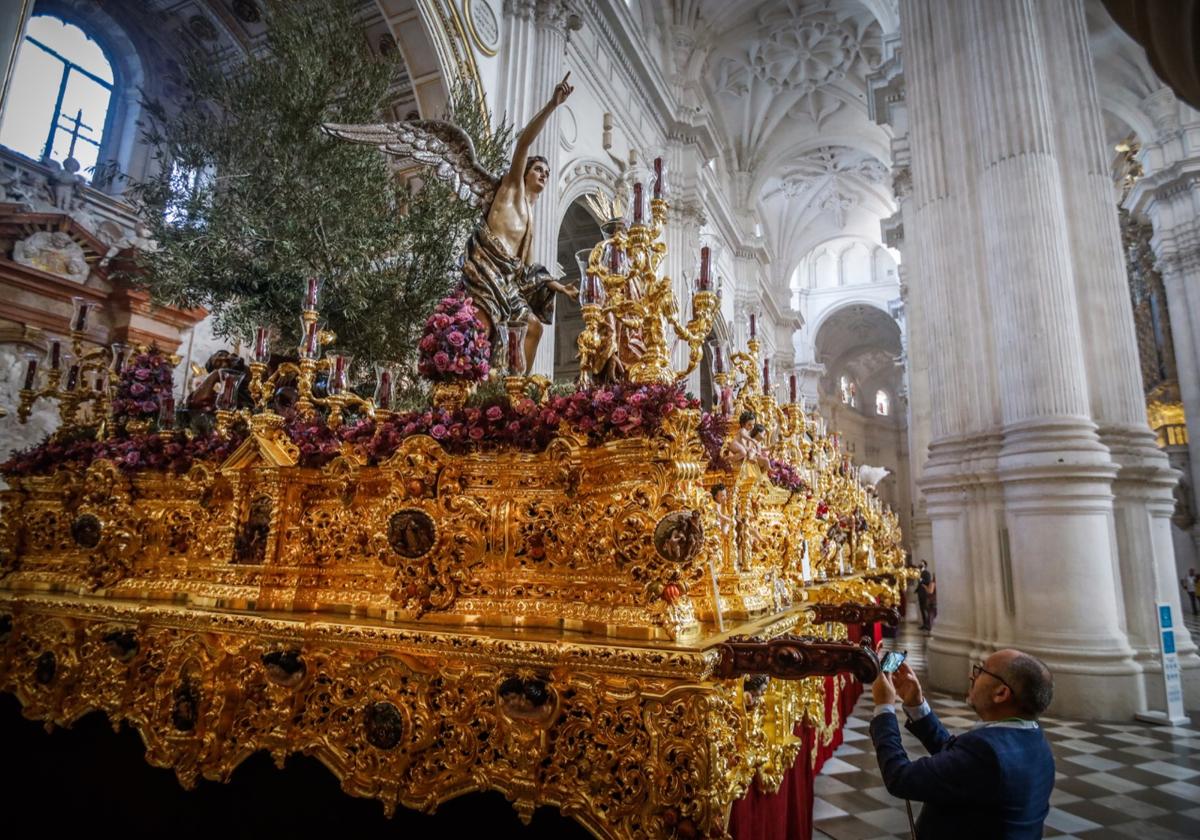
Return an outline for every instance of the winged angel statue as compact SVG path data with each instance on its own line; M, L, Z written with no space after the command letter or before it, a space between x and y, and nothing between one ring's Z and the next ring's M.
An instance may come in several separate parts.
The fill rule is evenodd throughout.
M462 270L465 285L487 327L496 357L503 339L496 330L499 324L527 324L525 354L527 373L542 333L542 324L552 323L556 292L576 297L578 288L561 284L544 266L530 262L532 251L532 206L546 186L550 173L547 158L528 153L552 112L572 94L568 73L555 89L548 103L534 116L517 138L509 171L498 177L478 164L471 138L460 128L445 121L425 120L367 125L326 124L322 127L331 136L377 147L400 160L430 166L437 178L449 182L458 198L481 210L483 216L469 240Z

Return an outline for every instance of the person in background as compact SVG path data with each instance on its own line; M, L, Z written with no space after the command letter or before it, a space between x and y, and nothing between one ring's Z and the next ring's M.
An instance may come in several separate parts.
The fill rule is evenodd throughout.
M925 699L918 679L906 662L894 675L881 672L871 688L876 708L869 727L886 790L893 796L924 803L912 835L923 840L983 840L988 837L1009 840L1034 840L1041 837L1055 780L1054 758L1037 720L1053 699L1053 677L1043 662L1021 651L1009 649L995 652L981 664L973 666L967 700L981 721L965 733L954 737L943 726ZM895 708L898 700L902 702L908 727L931 755L911 761L903 746Z
M926 561L922 561L920 565L920 574L917 586L917 596L921 619L920 630L931 631L930 599L932 592L933 578Z
M1194 616L1198 614L1197 605L1197 592L1196 590L1198 578L1195 568L1191 568L1185 578L1181 579L1181 585L1190 598L1191 608Z

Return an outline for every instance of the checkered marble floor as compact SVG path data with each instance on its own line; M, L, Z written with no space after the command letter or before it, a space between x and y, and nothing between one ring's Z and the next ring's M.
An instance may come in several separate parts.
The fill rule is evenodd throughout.
M1134 723L1081 723L1048 716L1041 721L1056 760L1056 782L1044 837L1137 838L1144 840L1197 840L1200 836L1200 714L1193 713L1190 727L1164 727ZM909 837L904 801L892 797L883 786L867 728L873 708L869 690L864 693L846 727L843 743L815 780L814 837L853 840ZM977 719L961 697L934 693L928 699L941 720L953 732L968 729ZM909 658L919 675L924 674L924 642L928 635L915 630L915 624L903 626L894 647L908 650ZM902 739L911 757L926 755L916 738L902 728ZM1200 622L1186 621L1199 644Z

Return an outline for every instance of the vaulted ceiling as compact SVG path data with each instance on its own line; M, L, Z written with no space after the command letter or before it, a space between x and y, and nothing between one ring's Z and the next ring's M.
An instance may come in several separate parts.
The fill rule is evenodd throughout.
M882 62L884 38L898 28L897 0L673 0L663 4L659 24L668 41L674 69L699 79L705 105L726 141L721 163L732 187L734 205L757 215L775 258L774 277L782 285L803 255L824 240L848 231L879 241L879 220L895 211L890 184L890 138L887 131L868 117L867 78Z

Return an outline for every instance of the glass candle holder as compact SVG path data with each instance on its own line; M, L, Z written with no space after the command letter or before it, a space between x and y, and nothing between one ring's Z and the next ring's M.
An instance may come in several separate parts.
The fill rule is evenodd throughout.
M623 276L628 273L628 257L622 248L612 242L608 242L604 245L603 252L603 262L609 273L614 275Z
M712 371L713 375L725 374L728 369L728 362L725 344L722 340L716 339L711 343Z
M64 365L67 369L67 374L65 379L64 390L69 391L75 390L79 384L80 380L81 366L77 363L75 363L71 354L64 354Z
M667 184L667 167L663 157L656 157L653 162L653 167L654 175L652 189L652 195L654 199L666 199L669 194Z
M39 355L31 351L27 351L23 354L26 364L23 382L23 390L29 391L34 390L36 385L39 366Z
M94 307L94 303L80 296L72 297L73 310L71 320L70 328L72 332L84 332L87 330L90 313Z
M244 377L244 373L228 368L223 368L218 373L221 390L216 401L216 409L226 411L234 411L237 407L237 396L241 381Z
M334 396L346 393L350 386L350 370L353 358L350 354L338 354L330 355L330 365L327 390L330 395Z
M318 309L322 282L321 278L317 276L309 276L305 282L304 310L314 311Z
M128 360L130 350L129 346L121 342L115 342L111 344L112 360L113 358L112 368L113 372L118 375L122 372Z
M301 342L299 348L300 358L308 360L314 360L318 358L320 353L320 327L316 321L307 321L301 317Z
M176 410L174 396L167 394L161 397L160 401L158 421L158 427L160 431L170 431L174 430L176 423Z
M394 399L395 385L396 378L394 365L384 364L375 364L376 384L373 400L377 408L383 410L390 410Z
M508 323L507 328L506 357L506 368L508 376L521 376L525 374L527 365L524 345L528 324L523 323Z
M588 273L583 275L581 279L579 300L580 306L597 305L603 305L605 296L603 285L600 280L596 275Z
M707 246L700 248L700 262L699 271L697 279L696 290L704 292L711 291L712 286L711 273L711 249Z
M253 348L253 360L258 363L267 364L270 359L270 328L266 326L257 326L255 330Z

